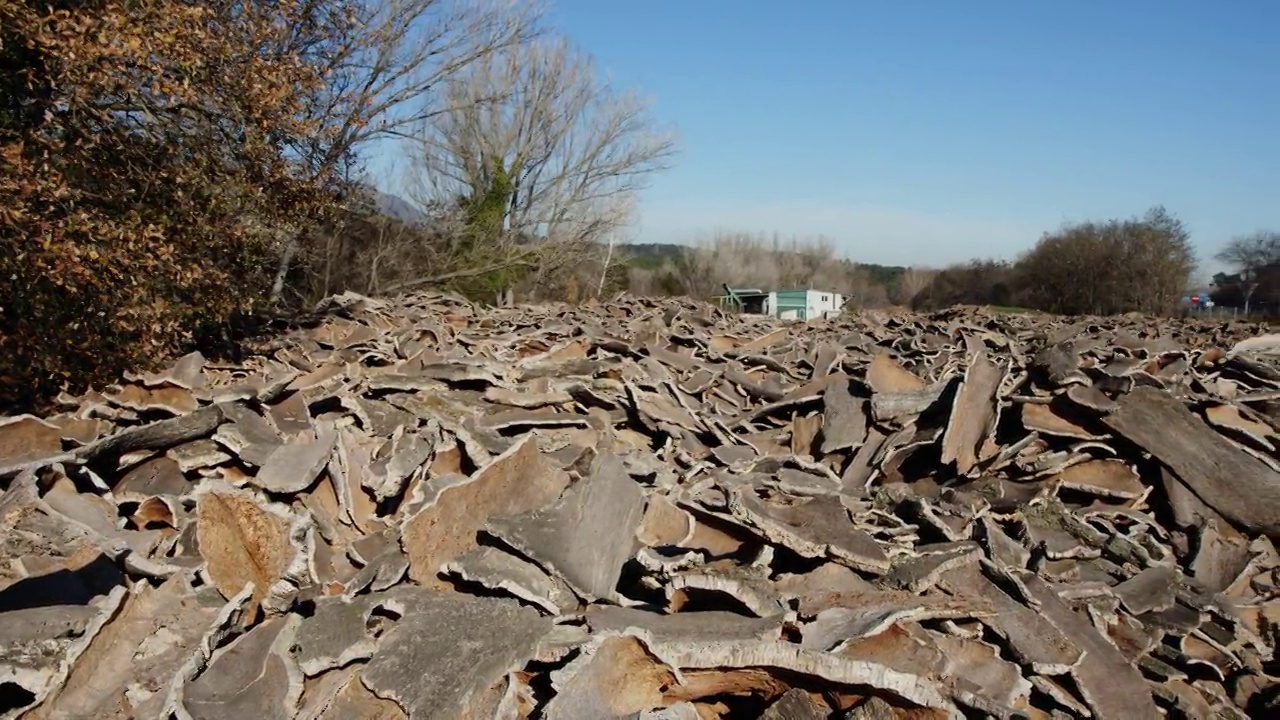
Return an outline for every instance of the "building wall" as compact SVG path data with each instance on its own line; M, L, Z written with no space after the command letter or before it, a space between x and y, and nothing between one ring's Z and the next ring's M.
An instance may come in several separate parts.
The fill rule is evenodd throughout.
M776 301L773 306L775 310L775 316L784 319L806 320L809 316L808 295L806 290L775 291L771 296L776 296Z
M809 290L806 295L807 315L808 319L815 319L838 313L844 304L844 298L842 294L826 290Z
M769 292L763 313L782 319L805 320L820 318L827 314L839 311L844 303L844 298L841 294L822 290L800 289L802 290L786 290Z

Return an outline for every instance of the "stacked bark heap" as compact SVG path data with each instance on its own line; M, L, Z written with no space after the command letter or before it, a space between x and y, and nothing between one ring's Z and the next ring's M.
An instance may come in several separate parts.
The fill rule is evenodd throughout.
M378 300L349 295L331 299L318 321L274 340L240 365L189 355L162 373L129 376L118 386L63 400L60 414L0 419L0 718L596 719L823 718L1241 718L1279 711L1276 653L1280 615L1280 377L1257 327L1121 318L1076 321L956 310L934 315L874 314L807 325L720 314L705 306L627 298L601 305L483 310L440 294Z

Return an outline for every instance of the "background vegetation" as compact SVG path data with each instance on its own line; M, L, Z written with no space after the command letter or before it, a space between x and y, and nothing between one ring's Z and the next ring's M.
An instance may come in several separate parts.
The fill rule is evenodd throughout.
M938 269L872 266L839 256L831 239L721 233L682 245L624 245L639 191L677 157L677 136L654 121L641 97L608 83L585 54L549 26L541 6L525 0L211 0L195 4L183 0L0 0L0 237L0 408L10 411L46 400L61 390L110 383L125 368L145 368L189 347L234 334L248 319L305 309L334 292L391 293L427 287L455 290L487 303L546 299L573 302L618 292L710 296L724 284L768 288L813 286L843 292L857 308L893 304L928 309L963 303L1019 306L1066 313L1175 312L1196 266L1185 227L1161 207L1134 218L1078 223L1047 234L1016 261L982 260ZM1220 258L1234 270L1216 279L1221 302L1274 308L1280 301L1280 235L1264 232L1235 240ZM412 192L394 199L373 190L361 161L375 150L405 159Z

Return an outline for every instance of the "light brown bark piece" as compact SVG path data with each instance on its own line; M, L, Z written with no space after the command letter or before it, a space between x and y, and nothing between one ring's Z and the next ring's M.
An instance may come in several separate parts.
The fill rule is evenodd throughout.
M172 386L153 388L149 389L138 385L130 384L122 386L118 392L107 394L107 398L119 406L141 411L163 410L175 415L181 415L193 412L198 408L198 402L190 390Z
M551 577L535 565L510 553L491 547L482 546L474 549L443 565L444 572L468 582L475 583L492 590L506 592L515 597L538 606L553 615L560 615L577 609L579 604L575 595L560 579Z
M1223 404L1211 406L1205 409L1205 416L1210 424L1224 431L1229 435L1233 434L1244 437L1266 451L1273 452L1276 448L1274 440L1280 435L1275 428L1263 422L1243 416L1241 410L1237 406Z
M900 720L900 716L893 706L881 698L872 696L848 711L840 720Z
M1079 371L1079 355L1068 341L1055 344L1048 345L1038 351L1032 360L1032 366L1043 373L1050 384L1056 387L1072 384L1087 384L1089 378Z
M873 591L860 597L852 596L847 598L848 606L824 610L810 623L803 626L801 646L815 650L839 652L839 648L848 643L883 632L894 624L910 621L982 617L991 614L990 606L948 597L940 594L920 597L906 592L890 591Z
M294 436L313 434L314 428L309 408L304 394L300 392L293 392L281 400L267 407L267 417L280 435L287 439Z
M830 713L830 708L816 700L812 695L798 688L793 688L785 693L772 703L760 716L760 720L826 720Z
M396 596L383 593L375 593L354 598L327 597L317 600L312 614L302 619L296 632L293 651L301 672L308 677L371 657L377 647L377 639L369 631L370 614L381 605L395 606Z
M1081 661L1083 654L1073 643L1066 633L1048 622L1036 611L1017 601L993 583L975 566L963 566L944 573L941 584L952 595L991 607L994 613L982 621L1007 642L1014 657L1040 674L1059 675L1069 672Z
M984 350L971 358L952 409L951 416L942 440L941 463L955 463L957 474L968 475L977 464L982 445L994 431L998 416L998 392L1005 375L1003 366L990 360Z
M1072 668L1072 673L1085 699L1093 709L1095 717L1099 720L1136 720L1162 718L1140 672L1111 643L1101 636L1087 617L1073 610L1061 600L1043 580L1027 571L1014 571L1016 575L1039 606L1040 616L1059 631L1067 635L1086 655L1086 660Z
M222 450L218 444L211 439L200 439L169 449L165 455L177 462L181 472L185 473L219 465L230 460L231 456Z
M58 426L31 415L21 415L16 417L0 418L0 476L32 463L62 455L62 432Z
M187 580L179 574L155 588L145 583L136 586L119 611L102 629L72 667L68 678L40 707L25 716L31 720L77 720L81 718L99 718L103 720L131 720L138 717L156 717L161 710L165 691L176 670L198 650L199 643L214 621L221 607L199 598Z
M58 689L87 646L99 634L102 627L117 610L125 594L124 588L116 587L107 594L94 597L84 604L43 604L34 598L29 604L14 604L11 598L6 598L7 611L0 614L0 679L7 687L6 699L18 706L4 708L10 711L41 702L50 692Z
M445 587L437 576L443 565L476 547L476 535L492 517L535 510L556 499L569 484L569 476L543 458L533 437L528 435L510 450L495 458L469 478L436 478L426 485L426 500L403 522L402 543L410 562L410 578L427 586Z
M304 522L285 507L264 501L249 491L208 483L197 492L196 531L202 557L206 560L210 578L223 596L229 599L238 594L249 582L254 585L248 613L251 618L259 605L263 606L269 611L276 608L280 598L295 588L293 581L306 571L306 554L303 550Z
M1105 498L1130 500L1142 497L1147 489L1140 480L1137 472L1124 460L1090 460L1069 467L1054 475L1052 480L1065 488Z
M883 393L873 393L871 400L872 417L878 422L901 421L925 412L937 402L945 389L945 384L938 383L919 390L907 392Z
M755 527L766 539L783 545L806 557L828 557L862 571L879 574L889 570L891 561L873 537L854 525L838 497L787 498L786 503L763 500L755 496L751 488L738 487L730 495L730 506L734 515Z
M867 419L866 400L852 395L851 381L843 380L827 386L823 394L823 416L821 452L826 454L859 446L865 441L867 434Z
M891 394L906 393L924 390L927 384L923 379L906 369L887 353L879 353L873 357L866 370L866 381L874 393L887 393Z
M1157 565L1145 569L1116 586L1114 591L1129 612L1136 615L1166 610L1172 607L1176 600L1176 592L1178 580L1178 572L1170 567Z
M943 635L925 630L917 625L892 625L884 632L851 643L839 652L840 657L878 663L902 673L917 676L937 684L955 702L994 717L1011 720L1028 707L1031 683L1023 678L1019 667L1000 658L996 648L980 641Z
M494 518L487 524L487 530L544 568L564 579L580 597L588 600L617 598L616 588L624 563L633 556L639 542L636 535L644 510L643 490L627 473L621 462L611 454L599 454L596 458L587 477L570 487L560 499L543 510Z
M1060 408L1056 407L1052 404L1022 403L1021 408L1021 418L1024 426L1028 430L1048 435L1089 440L1097 439L1100 437L1060 412Z
M309 684L296 720L408 720L406 713L393 701L377 697L363 683L359 677L364 666L356 665L330 672Z
M797 611L803 616L811 617L829 608L848 606L875 589L873 585L846 566L830 561L807 573L782 575L774 583L779 593L785 598L796 600Z
M824 420L822 415L812 415L800 417L794 417L791 424L791 430L790 449L792 454L798 457L806 457L811 456L815 448L816 441L822 429Z
M678 507L667 496L655 494L648 497L643 518L637 533L638 540L650 547L683 546L692 539L695 531L695 521L688 512Z
M966 541L953 543L942 543L925 546L917 546L915 554L896 559L891 570L884 579L883 584L916 593L920 593L932 588L941 576L951 569L964 565L975 565L979 562L980 548L976 543Z
M322 422L318 426L314 435L307 431L289 435L285 442L272 451L251 482L266 491L278 494L289 494L301 492L312 485L328 462L336 440L336 430L332 424Z
M705 678L697 687L699 697L718 693L739 683L729 669L753 669L767 673L771 670L811 677L833 684L869 687L922 707L938 710L957 720L962 716L941 685L929 679L895 670L875 661L847 658L832 654L809 651L786 641L654 641L649 644L650 651L661 661L686 673L697 670L718 670L726 685L717 688L713 678Z
M582 718L597 718L601 720L619 720L660 707L663 703L665 689L678 682L675 671L655 658L639 638L627 634L602 636L583 649L582 655L558 674L553 673L552 681L557 691L547 705L543 716L548 720L578 720Z
M1247 566L1252 556L1248 539L1225 523L1210 519L1203 528L1199 541L1197 551L1190 568L1192 576L1211 592L1225 591Z
M737 565L731 561L718 561L701 568L681 572L672 577L666 589L670 600L687 589L725 594L739 602L750 612L763 619L783 613L786 609L781 595L769 580L767 572L763 568Z
M594 634L625 631L631 628L638 628L655 640L698 640L705 639L728 640L781 639L783 617L781 613L770 617L754 618L723 611L680 612L666 615L638 609L593 604L585 613L586 620Z
M1097 388L1092 386L1075 384L1068 387L1065 394L1068 400L1080 407L1085 408L1099 414L1107 414L1115 411L1118 407L1117 403Z
M107 421L97 418L85 418L67 414L59 414L44 419L49 423L57 426L60 430L62 439L71 441L79 445L87 445L97 440L110 430L112 424Z
M33 478L28 474L19 477L0 498L0 572L0 613L6 610L54 605L83 605L123 583L124 577L114 561L128 549L123 543L111 543L81 523L70 520L37 496Z
M262 466L283 440L268 420L243 404L237 403L225 403L221 407L229 422L220 426L213 435L213 439L233 452L243 461L256 466Z

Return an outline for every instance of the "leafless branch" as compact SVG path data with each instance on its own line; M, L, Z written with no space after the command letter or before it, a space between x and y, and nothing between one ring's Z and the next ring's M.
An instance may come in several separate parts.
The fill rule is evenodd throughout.
M539 35L542 3L529 0L350 0L334 4L311 2L312 22L332 24L335 30L329 43L293 48L323 58L330 82L308 105L317 131L311 144L295 147L295 153L316 176L324 175L373 139L403 137L409 130L443 113L457 110L440 92L455 77L494 54L520 45ZM298 253L298 236L285 241L272 290L272 300L279 299L289 269ZM280 40L286 46L310 36L300 30ZM469 100L482 103L487 98L472 96Z
M442 284L450 281L484 275L502 270L518 267L530 267L534 263L521 259L509 259L501 262L495 263L480 267L464 269L392 284L381 289L383 293L392 294L419 287Z
M654 173L667 167L675 152L675 135L654 125L645 102L633 94L617 92L598 75L590 58L560 38L537 38L486 56L447 80L444 98L456 110L439 114L424 124L421 136L421 194L434 199L450 199L491 188L499 171L511 185L505 225L511 232L558 241L594 241L630 220L635 195Z

